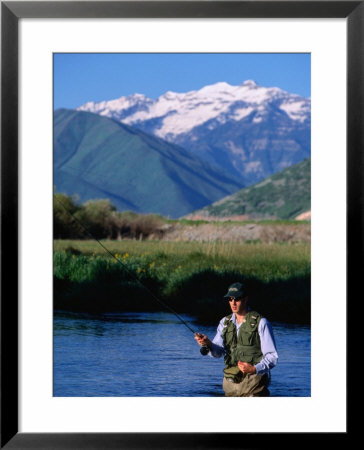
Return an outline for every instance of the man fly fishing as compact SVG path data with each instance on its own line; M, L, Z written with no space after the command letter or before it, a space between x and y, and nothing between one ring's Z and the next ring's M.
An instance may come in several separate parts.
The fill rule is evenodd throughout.
M223 388L225 396L256 397L265 397L270 395L268 387L270 380L270 370L277 364L278 356L272 328L268 320L248 307L248 294L245 284L237 282L230 286L224 298L228 299L232 313L223 318L218 325L216 335L212 341L204 334L196 333L195 338L200 346L207 349L210 356L218 358L224 355L225 366L224 371Z
M147 288L134 276L135 280L148 291L157 302L176 316L194 335L201 348L201 353L210 355L217 358L224 355L225 364L223 386L226 396L269 396L268 386L270 378L270 370L277 364L278 356L271 326L268 321L255 311L251 311L247 305L248 299L246 286L241 283L235 283L229 287L228 292L224 297L228 299L232 313L221 320L218 326L216 335L212 343L207 336L196 332L183 320L181 316L168 305L161 300ZM76 218L60 200L55 197L55 199L81 228L121 265L129 272L125 264L119 259Z

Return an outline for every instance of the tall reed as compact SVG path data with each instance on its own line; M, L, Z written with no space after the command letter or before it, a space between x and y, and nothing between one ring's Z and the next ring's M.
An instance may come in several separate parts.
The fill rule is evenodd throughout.
M96 242L55 241L54 247L55 307L62 309L95 311L152 310L160 306L152 298L151 293L166 301L180 312L186 312L197 315L201 320L213 320L226 309L226 304L221 300L228 285L237 280L245 280L251 288L251 300L254 307L269 314L271 319L307 323L310 318L310 250L308 245L301 244L293 245L244 244L177 242L143 242L133 240L129 241L110 241L104 243L116 257L117 261L101 249Z

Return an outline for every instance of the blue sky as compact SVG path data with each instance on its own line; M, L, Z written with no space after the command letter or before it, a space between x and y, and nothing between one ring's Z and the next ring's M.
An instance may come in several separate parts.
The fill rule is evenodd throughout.
M184 92L199 89L206 85L224 81L232 85L239 85L247 79L253 80L259 85L269 87L279 87L284 90L307 97L311 96L311 73L310 54L185 54L54 54L54 108L75 108L89 101L109 100L136 93L140 93L154 99L167 91Z

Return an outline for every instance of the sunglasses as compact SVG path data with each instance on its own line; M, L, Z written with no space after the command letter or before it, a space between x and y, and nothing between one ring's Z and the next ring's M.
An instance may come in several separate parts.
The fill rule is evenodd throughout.
M236 300L234 301L238 301L237 302L242 300L242 297L237 298L233 297L228 297L228 301L230 302Z

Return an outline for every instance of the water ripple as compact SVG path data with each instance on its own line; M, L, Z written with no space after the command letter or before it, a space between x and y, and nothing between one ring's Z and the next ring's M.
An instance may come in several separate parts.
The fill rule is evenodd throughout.
M56 313L54 319L54 396L136 396L188 396L199 397L222 396L223 358L218 359L202 356L192 334L183 326L178 326L175 317L167 313L141 313L95 316L74 314ZM310 396L310 327L293 326L280 323L272 323L279 355L279 362L272 372L270 388L271 396L302 397ZM197 326L200 332L204 333L213 338L217 326ZM193 318L182 316L189 323L193 323Z

